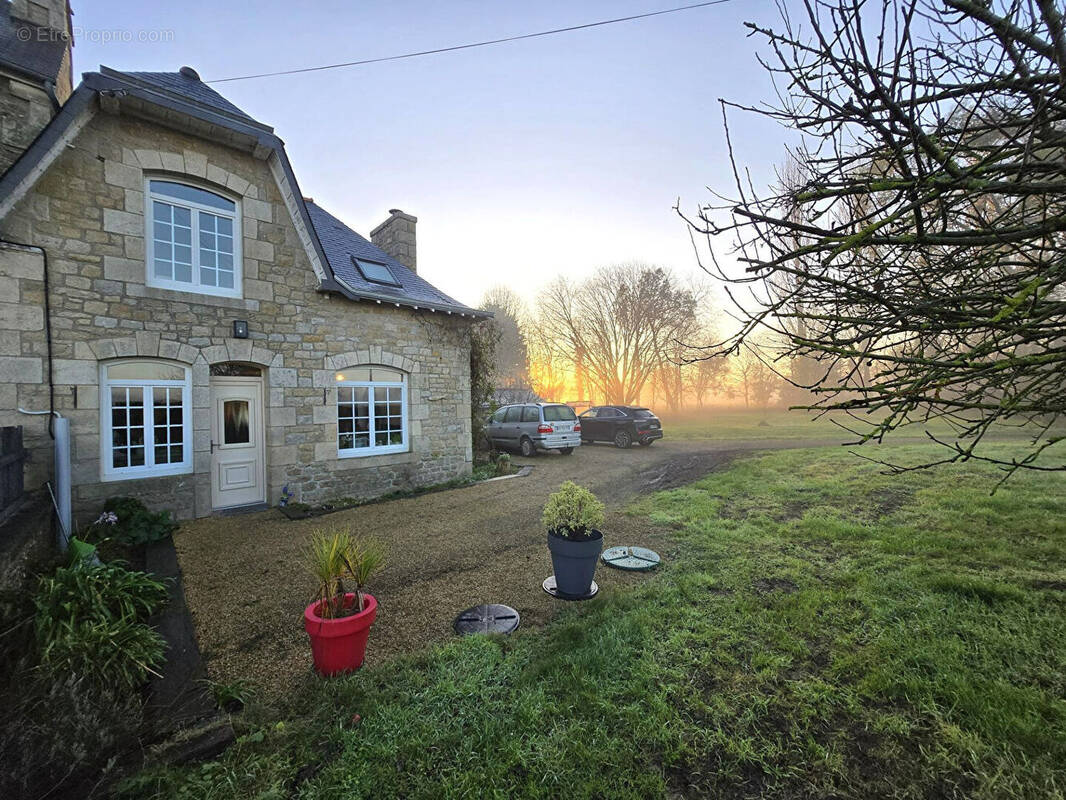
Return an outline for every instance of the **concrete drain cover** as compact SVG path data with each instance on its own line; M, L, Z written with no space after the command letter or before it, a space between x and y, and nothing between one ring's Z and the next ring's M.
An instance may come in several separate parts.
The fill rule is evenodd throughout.
M621 546L607 549L602 554L601 558L605 564L621 569L635 571L644 571L653 569L659 565L661 558L656 552L646 548L638 547L627 547Z
M469 608L458 615L453 625L456 634L465 635L480 633L499 633L508 634L512 632L519 626L520 620L519 612L513 608L500 604L486 604Z
M571 595L560 592L557 587L555 576L552 575L545 579L542 585L543 590L553 597L559 599L573 601L590 599L598 593L599 589L598 584L593 580L589 591L583 595Z

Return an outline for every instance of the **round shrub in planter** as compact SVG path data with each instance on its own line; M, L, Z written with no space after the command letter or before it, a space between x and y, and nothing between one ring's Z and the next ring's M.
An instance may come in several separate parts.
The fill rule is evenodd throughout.
M602 547L603 535L598 529L604 522L604 506L591 491L568 480L549 499L544 509L542 521L548 533L548 544L559 594L571 597L581 597L589 593Z

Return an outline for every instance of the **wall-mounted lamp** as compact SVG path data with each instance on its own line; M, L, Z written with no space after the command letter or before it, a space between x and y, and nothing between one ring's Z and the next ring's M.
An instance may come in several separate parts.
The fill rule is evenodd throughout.
M248 321L236 320L233 323L233 337L239 339L247 339L249 335Z

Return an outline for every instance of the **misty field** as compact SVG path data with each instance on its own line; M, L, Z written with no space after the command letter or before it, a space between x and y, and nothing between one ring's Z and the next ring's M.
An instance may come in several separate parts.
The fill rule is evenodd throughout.
M664 408L657 410L669 435L681 439L734 441L801 440L819 444L840 444L856 441L857 434L868 431L868 423L880 420L885 415L860 413L853 418L842 412L819 413L775 408L763 410L721 406L709 406L702 409L684 409L673 413ZM886 438L887 445L903 440L926 441L926 430L939 438L952 439L954 431L946 422L934 419L927 423L917 422L901 427ZM993 427L989 434L992 438L1024 441L1032 437L1034 428L1002 425ZM1066 426L1059 425L1057 435L1066 435Z
M153 769L124 785L126 796L210 798L582 797L1063 797L1066 787L1066 500L1061 474L1023 474L990 495L997 471L971 464L893 477L845 452L821 447L747 457L689 486L638 499L626 512L635 520L673 532L666 567L634 588L620 587L567 611L548 626L503 638L472 637L453 641L339 681L306 680L299 691L276 706L253 706L235 721L242 737L219 761L180 769ZM896 447L900 460L928 458L930 445Z

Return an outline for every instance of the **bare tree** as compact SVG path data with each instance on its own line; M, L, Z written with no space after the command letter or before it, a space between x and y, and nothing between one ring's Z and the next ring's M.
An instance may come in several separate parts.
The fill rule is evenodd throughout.
M527 343L530 360L530 375L531 387L538 397L551 401L565 401L570 361L564 345L550 336L540 327L534 326L528 331Z
M698 301L691 290L679 286L674 278L664 268L632 263L601 268L586 280L576 284L562 277L547 286L538 299L537 326L556 341L564 344L570 356L572 367L605 402L624 404L637 402L643 388L664 359L664 352L690 329Z
M697 408L703 409L709 396L725 394L727 390L727 385L732 373L731 369L730 360L719 358L708 359L702 358L686 365L684 374L689 394Z
M746 408L754 407L766 410L777 397L782 387L782 378L768 363L764 354L746 342L737 356L733 359L732 372L736 379L737 391L743 399Z
M734 199L701 208L693 227L708 236L713 260L706 268L725 283L744 322L737 335L705 351L707 356L734 353L745 339L767 329L787 343L783 356L817 363L812 390L821 396L814 408L871 412L869 427L851 426L861 441L878 440L905 423L940 418L952 424L956 436L936 438L949 452L918 466L977 458L1001 465L1010 476L1017 468L1066 470L1036 458L1062 439L1047 432L1066 411L1066 82L1066 42L1061 3L1048 0L804 0L799 21L782 6L782 28L748 25L770 48L764 64L778 82L780 103L756 110L796 130L803 143L791 154L800 165L797 178L767 192L757 191L734 158ZM998 424L1039 424L1039 432L1022 455L1004 457L979 447L991 426ZM717 242L724 241L745 269L738 275Z
M494 322L499 334L496 350L495 373L498 388L528 387L530 383L528 347L523 329L524 305L520 297L508 287L498 286L489 290L482 299L481 308L494 314Z

